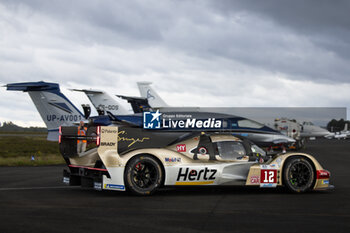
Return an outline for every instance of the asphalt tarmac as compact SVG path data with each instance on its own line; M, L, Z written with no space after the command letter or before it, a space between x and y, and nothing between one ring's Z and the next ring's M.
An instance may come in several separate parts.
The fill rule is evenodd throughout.
M100 192L94 190L65 186L61 183L63 166L31 167L0 167L0 233L23 232L76 232L136 232L140 233L145 232L267 232L271 233L292 232L302 233L307 232L350 232L350 174L349 170L350 160L350 141L326 140L310 141L304 151L315 156L325 169L331 171L331 183L335 185L335 190L330 192L314 192L303 194L291 194L282 189L265 189L241 187L174 188L166 188L149 197L135 197L123 192L107 191Z

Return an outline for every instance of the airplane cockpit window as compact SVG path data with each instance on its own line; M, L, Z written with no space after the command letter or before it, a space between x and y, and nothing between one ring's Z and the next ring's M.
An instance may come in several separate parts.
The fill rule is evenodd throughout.
M304 122L303 125L313 125L313 123L311 122Z
M222 159L227 160L234 160L238 158L246 155L246 152L244 147L241 142L237 141L224 141L220 142L217 142L217 152Z
M246 128L260 128L264 127L264 125L260 123L250 120L246 119L242 120L238 120L237 122L239 127Z

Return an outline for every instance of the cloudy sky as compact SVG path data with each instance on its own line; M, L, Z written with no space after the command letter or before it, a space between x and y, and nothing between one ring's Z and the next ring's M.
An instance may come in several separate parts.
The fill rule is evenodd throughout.
M78 105L89 101L83 94L70 92L68 88L89 88L102 89L112 94L139 95L136 81L152 81L154 87L169 105L181 106L232 107L346 107L350 110L350 1L344 0L331 1L321 0L267 0L261 1L239 0L91 0L51 0L0 0L0 84L28 81L46 81L59 83L65 93ZM0 121L12 121L21 125L44 125L28 95L24 93L6 91L2 86L0 90Z

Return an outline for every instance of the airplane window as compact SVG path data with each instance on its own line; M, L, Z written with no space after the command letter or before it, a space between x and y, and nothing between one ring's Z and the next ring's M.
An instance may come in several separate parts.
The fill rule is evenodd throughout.
M261 128L265 126L263 124L250 120L246 119L244 120L239 120L238 122L238 126L244 128Z
M225 141L221 142L217 142L217 147L219 154L219 156L223 159L229 160L233 160L243 156L246 155L246 152L244 147L241 142L235 141Z

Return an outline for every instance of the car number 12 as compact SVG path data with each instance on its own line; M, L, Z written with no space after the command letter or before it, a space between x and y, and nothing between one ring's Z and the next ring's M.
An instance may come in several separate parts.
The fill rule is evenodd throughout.
M261 183L268 184L276 184L277 182L277 170L275 169L262 169L261 172Z

